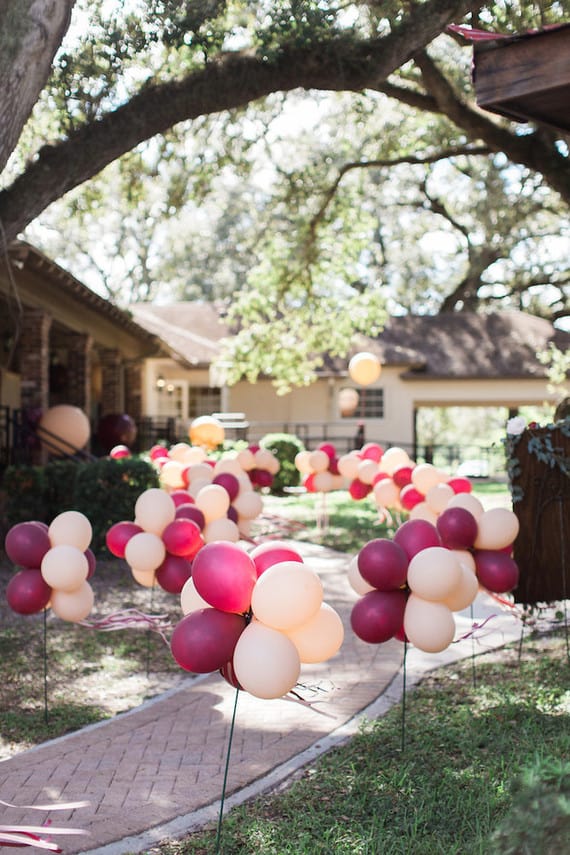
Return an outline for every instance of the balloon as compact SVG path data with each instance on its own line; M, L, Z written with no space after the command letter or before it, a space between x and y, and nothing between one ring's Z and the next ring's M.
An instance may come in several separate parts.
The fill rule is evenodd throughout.
M379 359L374 354L367 352L361 352L356 354L349 360L348 371L351 378L354 382L364 386L368 385L376 381L379 377L381 373L381 365Z
M238 543L240 539L240 530L237 524L228 517L213 520L205 525L203 532L203 536L205 543L211 543L222 540L234 543Z
M194 504L194 499L186 489L179 489L177 490L171 491L169 495L175 506L177 509L180 505L187 504Z
M279 464L274 454L268 449L264 448L260 448L254 453L255 468L263 470L267 470L272 474L276 474L279 470Z
M221 422L213 417L209 416L202 416L193 420L189 429L189 438L193 445L203 446L208 449L214 449L224 441L225 433L224 428Z
M360 457L355 453L349 453L351 454L343 455L338 458L337 464L339 472L342 476L350 480L357 478L358 466L360 462Z
M323 587L319 576L305 564L294 561L285 561L271 566L258 578L252 593L251 602L252 611L257 619L268 626L281 630L289 630L306 622L317 612L323 600Z
M455 622L451 610L443 603L426 601L412 593L408 599L404 615L404 630L409 641L416 647L424 652L433 653L440 652L447 648L453 640L455 633Z
M344 628L339 615L331 606L323 602L317 612L305 623L285 633L291 639L298 651L301 663L316 663L325 661L335 655L341 647L344 637Z
M18 614L27 615L42 611L48 605L53 590L44 579L39 569L22 569L9 579L6 589L6 599L11 609Z
M259 516L263 509L263 500L259 495L252 490L242 492L234 501L233 505L241 518L248 519L253 519Z
M412 477L413 467L409 465L403 465L395 469L392 475L393 480L396 485L401 488L411 485L412 481ZM419 490L415 492L423 497L423 494L419 494Z
M378 466L377 462L371 459L363 459L359 464L357 470L357 478L361 481L366 484L372 485L378 472Z
M184 584L180 593L180 599L182 611L184 615L196 610L209 607L209 604L197 593L192 577L189 577Z
M414 555L409 564L407 577L408 585L412 592L424 600L435 601L440 601L449 596L461 583L462 575L459 561L453 552L441 546L427 547Z
M255 566L250 556L239 545L226 541L219 541L206 544L195 557L192 569L192 574L197 592L212 606L223 611L243 613L249 610L251 603L251 596L257 577Z
M197 461L193 455L192 450L192 446L185 442L179 442L171 446L169 450L169 458L174 461L188 465Z
M137 435L137 426L133 419L127 414L107 414L100 419L97 429L97 436L105 452L107 452L115 446L122 446L127 448L133 444Z
M458 507L449 507L441 513L436 522L436 526L443 545L449 549L457 549L462 550L471 548L474 544L478 529L477 521L471 512L464 508Z
M131 566L131 570L132 576L137 583L143 587L148 588L153 588L156 583L156 575L154 569L145 569L139 570L137 567Z
M199 550L204 545L204 541L197 523L189 519L181 518L176 518L166 526L162 533L162 540L167 551L174 556L182 556L188 559L193 558Z
M219 519L225 516L230 505L230 497L227 491L222 485L212 483L202 488L195 498L195 505L203 512L206 524L214 520Z
M433 464L426 463L416 465L413 470L412 475L412 482L416 488L426 496L429 490L443 481L442 474Z
M125 560L130 566L144 572L154 572L164 560L166 556L166 549L163 541L158 535L151 532L144 531L133 536L126 545L125 550Z
M356 389L349 387L345 387L340 390L338 396L338 405L341 416L348 417L352 416L355 412L358 406L360 398L358 391Z
M248 449L244 449L239 451L237 456L237 460L243 470L247 472L255 466L255 459L254 455L252 451Z
M380 480L374 485L373 490L374 498L378 506L385 508L396 508L400 506L399 497L399 489L390 477Z
M327 470L329 466L330 460L329 456L327 455L325 451L317 449L309 454L308 463L312 472L321 472Z
M448 485L453 489L454 493L469 493L472 491L472 487L471 483L468 478L460 476L454 476L447 481Z
M169 453L167 448L161 445L154 445L150 450L149 455L152 461L156 461L162 458L168 457Z
M53 613L61 619L72 622L77 622L83 620L89 615L94 603L94 593L88 581L84 581L82 585L78 589L71 592L60 590L53 590L50 603Z
M331 492L334 486L334 476L328 471L322 471L314 474L313 481L314 487L316 492L326 493L327 492Z
M438 483L429 488L425 496L425 500L428 506L432 510L437 514L439 514L447 508L449 502L455 494L451 487L447 484L443 483Z
M257 546L249 553L250 557L254 562L257 574L259 576L272 565L284 562L296 562L303 563L303 559L299 552L285 542L279 541L268 541Z
M302 450L296 454L294 461L296 469L302 474L308 474L312 471L309 462L310 452L306 450Z
M185 558L175 555L167 555L161 565L157 568L155 577L156 581L165 591L175 594L180 594L186 582L191 576L191 562Z
M457 507L461 507L469 511L474 516L476 520L479 520L484 511L483 505L476 497L469 493L462 492L455 495L448 503L448 508Z
M383 455L383 449L378 443L369 442L365 443L360 452L362 459L371 460L377 463L380 461Z
M42 415L38 423L40 440L46 449L51 453L57 455L71 455L84 448L89 440L91 432L89 420L83 411L77 407L65 404L61 404L50 408Z
M167 460L161 468L160 471L160 484L172 490L183 488L186 484L184 477L185 466L184 464L174 460Z
M299 654L293 642L281 632L258 622L251 622L242 633L236 645L233 657L233 666L236 678L244 690L257 697L264 699L280 698L292 689L298 681L301 666Z
M222 472L214 476L212 484L214 485L218 485L224 488L228 495L230 501L233 501L239 493L240 485L238 478L230 472Z
M474 543L475 549L483 549L498 550L508 546L513 543L519 532L519 522L517 516L511 511L505 508L498 507L485 511L478 519L478 532Z
M112 459L117 460L129 458L132 456L129 448L125 445L117 445L110 449L109 455Z
M412 507L409 513L409 520L424 520L435 526L437 522L438 516L427 504L425 501L420 501Z
M124 558L126 545L132 536L143 531L142 527L130 521L121 521L116 523L108 529L105 540L108 549L111 554L119 558Z
M202 608L187 615L176 625L171 638L171 652L176 662L185 670L197 673L208 673L219 669L232 659L237 642L246 627L246 622L243 616L222 611L212 608Z
M62 544L50 548L42 560L41 572L45 582L53 588L67 592L72 592L80 588L87 578L89 571L89 566L87 558L83 552L75 546Z
M413 558L415 554L426 548L434 546L441 546L441 541L435 525L425 520L419 519L413 519L406 522L398 528L394 536L393 540L404 549L409 559Z
M363 595L368 592L374 590L374 587L364 580L358 568L358 555L355 555L351 560L348 567L348 581L354 591L359 595Z
M371 485L365 484L358 479L354 479L351 483L349 487L349 493L352 498L356 500L361 500L367 497L373 489Z
M424 495L415 488L413 484L409 483L402 487L399 498L400 503L404 509L410 511L420 503L424 502ZM396 476L399 470L394 475L394 481L396 484ZM436 515L430 514L433 518Z
M360 551L357 559L359 572L363 579L375 588L384 591L399 589L406 581L408 565L408 557L403 548L393 541L382 538L369 541Z
M376 644L386 642L395 635L402 626L407 598L407 593L403 591L380 591L374 590L364 595L353 607L351 614L351 626L355 634L363 641Z
M519 579L519 567L512 557L503 552L494 550L475 550L474 555L477 576L481 585L489 591L500 594L509 592L517 586Z
M319 450L324 451L327 455L330 461L336 459L337 455L336 447L331 443L323 443L318 446Z
M83 551L88 548L92 537L92 527L87 517L78 511L71 510L61 513L53 519L48 529L48 533L51 545L56 546L62 544L72 545Z
M201 510L193 503L188 503L179 505L176 507L175 516L176 519L188 519L194 521L201 531L205 525L205 519Z
M42 559L51 546L47 528L34 521L17 523L9 529L6 536L4 546L7 557L15 564L22 567L39 569Z
M442 601L451 611L460 611L472 604L476 597L479 589L479 583L476 575L470 567L465 564L460 563L461 579L459 585L450 592Z
M157 535L161 534L166 525L174 520L176 511L174 503L168 494L160 488L149 488L139 495L135 503L135 521L147 532L153 533Z
M89 547L84 553L88 563L88 568L87 581L94 575L96 568L96 557L92 550Z
M412 464L408 455L401 447L393 446L384 451L382 458L382 468L390 476L399 468L403 466L410 466Z

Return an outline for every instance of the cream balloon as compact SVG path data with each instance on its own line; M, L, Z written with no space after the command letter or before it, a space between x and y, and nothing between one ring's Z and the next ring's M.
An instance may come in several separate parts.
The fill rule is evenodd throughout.
M364 386L369 385L377 380L381 373L381 364L378 358L373 354L369 352L361 352L356 354L349 360L348 371L351 378L354 382Z
M344 637L344 627L341 619L337 612L328 604L323 602L315 615L302 625L292 630L288 630L286 634L293 642L299 654L301 663L314 663L323 662L335 655L340 650Z
M205 487L209 486L212 482L212 478L195 478L186 488L187 491L194 500Z
M185 482L183 477L183 473L186 468L185 464L176 460L168 460L160 467L159 478L161 485L172 490L177 489L181 489L185 487Z
M476 573L476 565L475 560L471 552L467 550L451 550L456 556L460 564L465 566L472 571L470 572Z
M45 448L53 454L73 454L77 451L83 449L89 440L91 431L89 420L85 413L77 407L65 404L52 406L42 414L38 424L40 440Z
M263 469L270 471L274 466L276 458L269 449L261 448L254 452L254 458L255 468Z
M472 604L478 594L479 586L477 577L473 572L468 565L460 563L461 579L460 584L441 601L453 612L460 611L466 608Z
M240 529L236 523L226 517L222 517L217 519L212 520L206 524L202 532L202 536L206 544L222 540L237 543L240 539Z
M409 466L413 465L408 455L405 450L397 446L393 446L384 451L381 460L381 465L382 471L389 475L393 475L396 470L404 466Z
M332 491L334 484L334 477L329 471L321 471L314 474L313 483L314 490L317 492L326 493Z
M135 503L135 516L137 523L147 532L160 535L166 526L174 520L176 512L175 504L167 492L160 488L150 488L140 494Z
M303 450L298 452L295 456L294 462L297 469L301 474L310 474L312 471L309 461L310 456L310 452L306 450Z
M425 600L434 601L441 601L450 596L454 589L458 587L462 579L461 567L458 560L451 550L436 546L426 548L415 554L410 561L407 574L408 585L413 593Z
M214 477L212 468L209 464L202 462L198 462L190 465L186 467L186 477L188 481L188 485L190 486L197 481L211 483Z
M298 680L301 666L299 654L294 644L287 636L275 629L265 626L257 621L252 621L241 634L235 648L233 658L233 666L236 677L242 688L254 696L263 699L274 699L282 697L294 687Z
M340 414L346 417L352 416L355 412L359 404L360 396L357 390L351 387L343 387L338 394L338 403Z
M444 603L426 601L412 593L409 597L405 608L403 625L406 636L413 645L424 652L435 653L445 650L452 643L455 633L455 622L451 611Z
M248 449L244 449L239 451L237 457L239 463L243 470L247 472L255 467L255 458L254 453Z
M435 525L437 521L438 515L429 507L424 500L413 507L409 513L409 519L421 519L429 522Z
M238 477L243 474L244 470L240 464L237 455L225 456L216 461L213 468L214 476L220 474L225 473L232 474Z
M478 519L478 532L474 544L475 549L499 550L511 545L517 537L520 528L518 519L514 512L505 508L497 507L484 512Z
M376 476L378 473L378 462L367 459L362 461L358 464L357 471L357 478L365 484L372 485Z
M458 493L451 499L448 505L448 508L459 507L466 509L478 520L484 512L484 508L481 502L474 496L470 493Z
M328 469L331 460L324 450L317 449L311 452L308 459L309 464L312 472L321 472Z
M184 615L203 608L209 608L210 604L205 600L201 596L197 591L192 577L189 577L185 583L180 594L180 598L181 608Z
M390 508L395 509L400 507L399 496L400 492L398 487L391 478L384 478L376 483L373 488L373 494L376 504L382 508Z
M289 630L301 625L310 619L320 607L323 600L323 586L319 577L308 565L293 561L285 561L268 567L258 579L253 589L251 604L253 614L263 623L276 629Z
M154 572L162 563L166 556L166 549L163 541L159 536L153 533L144 531L133 535L128 541L125 547L125 559L129 566L143 572Z
M87 578L89 571L89 564L84 552L75 546L64 544L60 544L53 547L46 552L41 562L41 574L45 582L52 588L66 592L72 592L80 588Z
M131 574L136 582L143 587L152 588L156 583L156 576L154 570L140 569L136 567L131 567Z
M53 590L51 598L50 605L55 615L64 620L71 622L78 622L84 620L89 614L93 607L94 601L94 593L88 581L84 581L80 587L72 592L68 592L60 590Z
M354 591L360 596L362 596L370 591L375 590L376 589L364 579L360 573L358 566L358 555L355 555L351 560L348 567L348 581Z
M427 494L430 489L441 482L441 473L433 464L426 463L417 465L413 468L411 476L412 482L416 489L427 497Z
M449 502L454 496L455 494L453 490L448 484L439 482L429 488L425 496L426 504L438 515L442 513L448 506Z
M340 456L337 462L337 467L340 474L345 478L351 480L357 477L359 463L361 459L357 454L352 453Z
M226 489L222 486L218 484L209 484L201 489L197 494L195 498L195 503L197 508L202 511L206 523L219 519L225 516L230 506L230 498Z
M179 442L170 447L169 454L170 459L187 465L189 464L191 457L192 446L184 442Z
M79 511L70 510L61 513L53 519L48 529L48 534L50 542L52 546L63 544L71 545L76 547L83 552L89 547L92 536L92 527L90 522L86 516Z
M240 493L234 501L233 505L239 516L245 519L253 519L259 516L263 509L263 500L259 494L250 489L249 491Z

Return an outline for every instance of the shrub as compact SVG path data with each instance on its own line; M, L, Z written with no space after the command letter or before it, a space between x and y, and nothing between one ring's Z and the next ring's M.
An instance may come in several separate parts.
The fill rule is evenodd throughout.
M283 493L285 487L295 487L300 484L301 474L295 465L295 457L301 451L305 450L302 442L294 435L283 433L266 434L260 441L260 446L272 452L278 460L280 464L279 472L275 475L270 491L275 494Z
M14 465L7 467L2 478L2 489L4 494L3 527L7 529L18 523L33 520L48 522L48 514L45 502L45 474L43 468L28 465L18 466Z

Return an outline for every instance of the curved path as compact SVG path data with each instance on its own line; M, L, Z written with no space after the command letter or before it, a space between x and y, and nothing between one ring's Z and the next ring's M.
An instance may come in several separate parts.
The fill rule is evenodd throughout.
M327 601L342 617L347 634L340 653L323 664L302 667L300 692L311 706L287 700L262 700L242 692L237 694L218 674L195 678L132 711L21 753L0 763L0 799L15 805L89 801L85 808L42 815L22 808L4 808L2 824L40 824L50 817L54 825L85 829L88 837L57 837L66 854L115 855L148 851L157 841L178 836L218 819L234 706L235 720L228 766L225 807L229 808L275 786L323 752L354 735L363 719L378 717L401 698L403 687L402 665L405 646L395 640L378 646L364 643L350 631L350 611L357 598L347 579L347 557L326 548L295 542L306 563L320 573ZM406 687L414 685L428 669L499 646L520 636L520 624L512 614L501 613L490 598L479 596L471 610L456 616L459 636L469 632L473 623L493 614L476 643L472 638L454 644L441 654L429 656L409 647L406 659Z

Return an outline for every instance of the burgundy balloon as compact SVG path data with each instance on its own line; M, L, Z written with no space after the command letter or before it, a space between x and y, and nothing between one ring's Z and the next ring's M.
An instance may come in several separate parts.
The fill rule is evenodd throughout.
M177 507L183 504L194 504L194 499L188 491L180 489L171 492L170 496L174 503L176 508Z
M409 520L397 529L393 539L396 543L402 547L410 560L419 552L427 548L435 546L441 546L441 540L436 527L431 523L425 520L419 519Z
M88 563L88 574L86 578L88 580L94 575L96 568L96 557L92 550L89 547L84 553Z
M175 556L194 557L204 544L200 529L197 523L191 519L179 517L175 519L164 528L161 536L167 552Z
M258 577L271 566L280 562L290 561L303 563L303 559L299 552L287 544L280 541L268 541L255 547L249 554L254 563Z
M369 541L359 552L357 562L360 575L371 585L378 590L383 591L398 590L406 581L409 560L403 548L391 540L380 538Z
M26 615L32 614L42 611L47 605L51 597L52 589L45 581L39 569L24 569L19 571L10 579L6 588L6 597L8 604L13 611L19 614Z
M114 446L123 445L130 447L136 439L137 433L137 426L133 419L127 414L109 414L101 418L98 426L97 433L98 438L107 454Z
M269 471L258 468L254 468L248 472L249 477L252 485L262 488L265 487L269 487L273 484L274 476Z
M171 652L176 662L185 670L195 673L209 673L221 669L232 659L236 644L246 625L244 616L221 611L215 608L204 608L192 612L183 618L174 629L171 639Z
M166 592L174 594L180 594L184 585L191 575L192 569L192 562L188 559L181 556L173 555L167 555L161 565L157 568L155 576L157 582Z
M240 483L237 477L231 473L223 472L215 476L212 483L222 486L226 491L230 497L230 501L233 501L238 495L240 487Z
M254 561L245 550L238 545L228 541L215 541L205 545L197 554L193 564L192 572L195 588L202 598L212 606L226 612L244 613L250 609L252 593L257 577Z
M109 551L115 556L121 558L125 558L125 549L128 542L132 536L143 531L142 527L131 521L119 521L109 528L106 534L106 545Z
M237 678L233 665L233 659L220 668L220 674L233 688L238 689L243 689Z
M41 565L42 559L51 547L48 531L43 524L33 521L19 523L11 527L6 535L4 547L7 556L13 563L21 567L38 569Z
M205 526L205 518L203 513L195 504L187 503L176 506L175 516L176 520L182 518L194 521L198 526L201 532Z
M355 634L362 640L369 643L384 643L401 631L407 599L407 594L403 591L375 591L367 592L354 606L351 613L351 626Z
M477 576L481 585L489 591L500 594L512 591L518 584L520 574L518 566L514 559L503 551L495 550L475 550L474 555Z
M367 497L372 489L372 485L366 484L358 479L354 479L349 486L349 493L353 499L357 500L361 500Z
M226 513L226 517L236 524L238 524L239 518L239 513L233 505L230 505Z
M443 546L452 549L464 550L472 548L478 533L478 526L477 521L473 515L467 509L459 507L452 507L444 510L437 519L436 523L436 527L441 538Z

